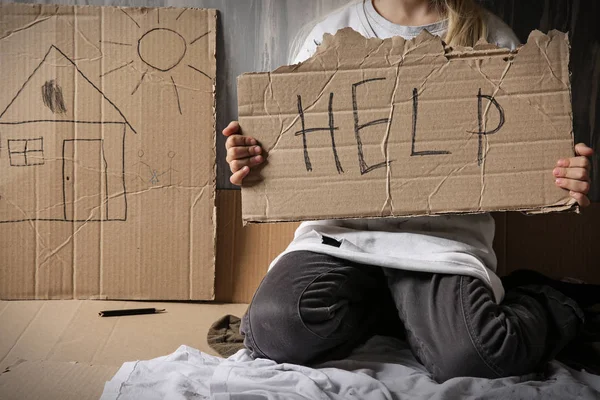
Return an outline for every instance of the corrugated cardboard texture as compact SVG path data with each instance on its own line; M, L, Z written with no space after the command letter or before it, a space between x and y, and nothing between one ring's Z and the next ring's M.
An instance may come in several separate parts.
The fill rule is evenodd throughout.
M0 5L0 69L3 79L0 108L0 299L47 299L68 298L113 299L213 299L214 293L215 225L214 191L215 171L214 102L216 10L12 5Z
M482 42L473 49L448 49L440 39L425 32L410 42L399 37L383 40L366 38L348 28L325 38L316 55L300 65L283 67L271 73L245 74L238 79L239 113L243 134L257 138L268 152L268 162L246 179L248 185L242 189L244 220L257 222L333 218L372 217L508 210L565 210L574 206L567 192L556 187L551 172L557 159L573 155L573 140L568 63L569 47L567 35L554 31L548 35L532 32L527 44L514 53Z
M531 268L557 278L572 277L591 283L600 284L600 271L598 267L600 258L600 229L600 204L594 202L590 207L583 209L581 214L568 213L527 216L519 213L506 213L505 246L506 273L521 268ZM497 235L501 234L497 228Z
M211 305L201 304L114 302L80 301L69 300L65 301L26 301L0 302L0 399L98 399L105 384L124 362L158 357L171 353L184 343L207 353L217 355L208 347L207 338L208 329L217 319L226 314L242 316L246 309L245 304ZM166 308L167 313L122 317L100 318L97 312L109 309L136 308L140 307Z
M249 303L266 272L272 260L284 250L292 240L298 223L251 224L243 226L241 216L241 194L239 190L217 190L217 240L216 301L240 303Z

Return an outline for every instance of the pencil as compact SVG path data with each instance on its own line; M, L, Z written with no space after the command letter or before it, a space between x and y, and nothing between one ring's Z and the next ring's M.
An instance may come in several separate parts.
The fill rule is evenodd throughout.
M167 309L145 308L139 309L131 309L111 310L107 310L99 312L99 316L102 317L123 316L134 315L151 314L165 312Z

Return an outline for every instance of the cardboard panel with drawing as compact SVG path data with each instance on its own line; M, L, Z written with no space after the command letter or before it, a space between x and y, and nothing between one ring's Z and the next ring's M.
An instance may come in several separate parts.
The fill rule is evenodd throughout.
M568 63L569 47L566 34L533 32L527 44L512 52L481 42L473 48L447 49L442 41L426 32L409 42L399 37L388 39L367 39L347 27L334 35L327 35L314 56L301 64L283 67L271 73L245 74L238 79L240 125L245 135L256 137L268 153L267 163L249 175L242 190L243 219L256 222L340 218L376 217L512 210L544 212L576 209L567 192L554 186L552 172L557 159L573 155L573 140Z
M0 70L4 81L0 103L0 298L213 299L214 293L215 223L214 195L215 167L214 106L216 10L53 6L6 4L0 6Z

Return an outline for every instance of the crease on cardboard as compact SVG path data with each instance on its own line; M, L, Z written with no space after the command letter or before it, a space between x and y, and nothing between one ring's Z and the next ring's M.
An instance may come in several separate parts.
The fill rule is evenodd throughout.
M40 5L37 5L38 13L34 20L34 21L28 23L21 27L7 32L4 36L0 37L0 41L10 38L13 35L19 32L21 32L58 15L59 7L57 4L53 15L42 16L47 14L45 14L43 9L49 8L48 4L44 6ZM0 10L2 9L2 5L0 5Z
M99 55L94 58L73 58L74 61L90 61L92 62L101 59L104 55L99 46L95 44L90 40L88 38L79 28L77 24L73 24L68 20L66 20L66 23L73 28L73 31L82 38L85 43L94 48L98 51Z
M543 49L540 45L540 40L535 40L535 42L540 51L540 54L542 54L548 66L548 68L552 76L560 82L561 82L564 87L568 89L568 85L561 79L555 73L547 54L547 50L552 40L552 38L548 38L550 39L545 41L545 45ZM543 40L544 37L538 37Z
M70 264L66 264L66 260L62 259L59 255L59 252L69 244L75 240L75 236L90 222L90 216L87 221L82 222L80 226L71 233L67 239L57 246L52 249L47 246L43 246L44 250L48 250L51 254L47 254L40 263L40 256L39 252L36 252L36 271L44 266L45 264L50 262L55 257L63 264L70 265L74 265L72 260ZM75 268L73 268L73 273L72 278L73 282L75 278ZM75 297L75 286L73 286L73 297ZM72 226L75 227L75 223L73 220ZM32 221L32 225L36 221ZM37 228L33 229L37 232ZM37 287L37 281L36 284Z
M209 188L210 185L207 184L200 190L194 198L193 202L191 203L190 210L190 214L193 215L193 210L197 204L199 200L203 198L206 189Z
M275 101L277 105L278 111L277 115L279 120L280 126L280 132L274 143L270 146L266 146L266 150L267 154L270 150L276 149L275 148L284 134L284 124L283 119L281 115L281 106L278 100L274 95L273 88L272 76L270 72L267 72L269 82L265 89L263 96L264 97L263 106L266 114L271 116L268 110L267 103L268 105L267 96L267 90L269 91L271 100Z
M108 335L105 335L105 338L102 344L98 346L94 352L94 353L90 359L90 363L94 363L96 361L96 357L104 353L104 350L110 341L114 334L116 330L117 326L121 322L121 318L114 318L114 322L112 326Z
M271 116L271 114L268 109L267 104L268 104L267 97L267 91L271 90L270 91L272 97L272 80L271 73L267 71L268 83L265 87L263 93L263 106L265 115Z
M5 374L11 372L17 367L21 364L28 362L29 361L21 358L17 358L13 363L5 368L5 370L0 373L0 375Z
M77 316L84 303L84 302L80 301L69 320L64 326L61 332L56 341L55 341L45 357L44 358L48 361L55 353L57 346L62 343L63 338L65 334Z
M333 71L333 72L326 81L318 94L315 99L311 104L304 108L304 111L307 112L311 111L316 105L317 102L321 99L324 94L326 89L330 84L339 71L339 59L338 62L338 67L336 67ZM325 76L326 75L328 71L324 71Z
M384 45L385 43L382 39L381 42L378 46L367 53L359 63L358 66L358 68L362 68L363 65L372 54L379 52L379 51Z
M438 193L444 184L452 175L462 171L469 166L473 165L473 163L469 163L462 166L451 171L438 183L432 192L428 195L427 202L427 214L432 214L432 207L431 205L433 197ZM473 211L479 211L478 209Z
M394 215L394 207L392 195L391 182L392 175L388 144L393 118L393 114L395 107L395 99L399 83L400 68L402 64L402 60L396 65L396 75L394 85L394 89L391 96L390 103L390 111L386 128L386 132L382 144L382 148L384 149L384 153L386 166L386 199L381 211L382 216L386 214L385 209L389 208L388 215Z
M17 339L8 349L5 354L1 359L0 357L0 363L4 362L23 337L23 336L27 331L32 324L37 318L40 314L42 310L45 306L45 304L41 304L34 314L30 319L27 324L18 335Z
M272 146L267 148L267 153L270 151L274 150L282 138L284 134L290 131L300 118L297 114L292 120L286 127L282 127L282 129L279 134L275 142Z
M26 220L31 229L31 231L35 233L36 237L36 241L37 245L41 246L43 251L52 251L49 246L47 246L43 237L39 232L36 225L37 221ZM34 270L34 287L37 288L38 286L38 275L37 271L41 266L39 263L39 253L41 252L35 251L36 258L36 262ZM19 205L13 202L6 198L3 199L10 205L15 208L25 216L27 216L26 211L22 209ZM56 255L56 257L62 264L66 264L66 260L62 259L60 256Z
M264 203L264 210L263 212L266 217L269 218L270 212L270 206L268 184L265 180L264 185L264 194L263 192L265 202Z
M434 68L423 80L423 81L418 88L419 94L420 95L424 92L426 84L431 77L434 76L440 75L449 65L449 59L446 63L442 64L437 68Z
M275 101L277 105L277 114L279 121L280 128L280 132L283 132L283 126L284 124L283 119L281 115L281 105L279 102L278 98L274 96L273 87L272 77L270 73L268 73L269 80L269 84L268 86L271 100ZM280 133L280 135L278 138L277 143L283 134L284 133ZM267 106L266 107L267 101L265 96L265 110ZM273 149L275 146L274 144Z

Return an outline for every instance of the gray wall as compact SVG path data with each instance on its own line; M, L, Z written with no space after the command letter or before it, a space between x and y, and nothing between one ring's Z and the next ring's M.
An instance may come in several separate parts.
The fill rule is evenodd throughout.
M219 21L217 65L217 128L219 133L237 114L236 77L244 72L270 70L287 63L289 44L301 29L315 19L346 3L350 0L116 0L40 1L34 2L157 7L161 6L217 8L220 12ZM479 0L489 9L501 17L515 30L521 41L525 41L529 32L534 29L540 29L545 32L552 28L570 32L572 44L571 66L572 74L574 118L576 140L585 142L600 152L600 27L597 19L600 14L600 1L594 0ZM224 141L222 135L218 134L218 155L217 188L234 188L229 182L229 172L224 157ZM600 179L595 178L592 193L596 201L600 201ZM600 154L594 157L594 171L600 171Z

